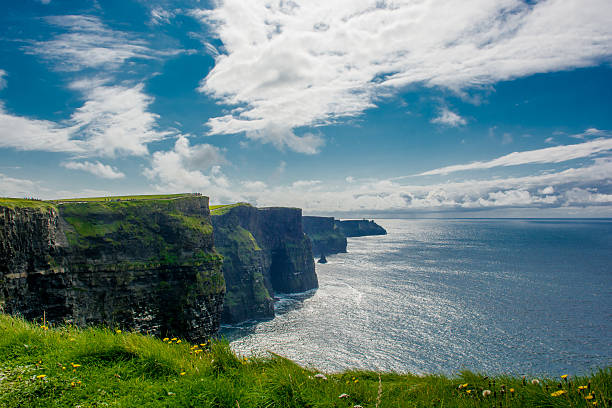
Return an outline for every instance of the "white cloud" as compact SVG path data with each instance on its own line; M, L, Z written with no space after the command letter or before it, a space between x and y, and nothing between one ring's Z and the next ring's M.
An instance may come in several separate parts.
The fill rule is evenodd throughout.
M485 169L501 166L511 166L536 163L558 163L571 160L593 156L607 151L612 150L612 139L599 139L592 141L576 144L552 147L528 151L516 152L488 161L482 161L459 165L454 165L431 170L420 174L421 176L428 175L448 174L459 171Z
M539 190L538 191L539 194L548 195L553 194L555 191L553 186L548 186L544 188Z
M601 194L596 191L589 191L589 189L577 188L577 187L563 193L566 199L566 205L576 205L580 206L593 205L612 205L612 194Z
M459 91L528 75L595 65L612 55L612 4L607 0L552 0L530 3L520 0L464 0L459 8L455 2L443 0L418 1L396 0L392 2L359 0L299 0L275 2L245 2L241 0L224 0L213 10L196 10L191 13L214 29L224 46L214 68L202 82L200 89L216 98L222 103L240 107L225 116L209 118L210 132L216 134L246 133L249 137L306 152L316 151L320 147L318 139L298 140L293 128L322 125L362 114L364 110L373 107L379 99L409 85L420 84L429 87L441 87Z
M113 157L117 155L148 155L147 144L164 138L169 132L156 131L158 115L148 112L149 105L153 102L153 98L142 92L143 84L139 84L132 87L102 85L103 79L75 81L71 87L82 92L86 102L72 114L68 120L60 123L23 117L7 113L0 103L0 147L11 147L21 150L34 150L71 153L83 156L100 156Z
M97 17L78 15L65 15L46 17L49 23L67 30L68 32L58 35L47 41L38 41L25 48L28 52L39 55L53 63L56 70L75 71L85 68L100 68L109 69L116 68L127 60L136 58L145 59L152 59L155 52L148 48L145 42L125 33L109 29Z
M431 123L449 126L452 127L456 127L466 125L467 121L456 113L449 110L449 109L445 107L440 110L439 115L435 118L431 120Z
M305 188L308 189L319 185L323 182L320 180L300 180L292 183L292 187L297 189L301 189Z
M151 24L158 25L163 23L168 24L175 15L174 11L164 9L161 7L155 7L150 11L151 19Z
M65 152L82 154L86 152L86 145L81 141L72 139L72 131L70 128L51 121L32 119L14 115L6 112L2 103L0 103L0 147L15 148L19 150L37 150L55 152Z
M227 163L221 151L216 147L208 144L202 144L190 147L189 139L181 135L177 140L173 150L154 152L150 167L144 171L144 176L157 183L156 185L159 190L188 192L189 191L203 191L212 186L229 187L229 182L221 171L219 164ZM211 168L209 175L203 172Z
M94 163L86 161L84 162L77 162L71 161L69 162L62 163L62 166L69 169L86 171L99 177L109 179L117 179L124 178L125 174L112 167L109 165L102 164L101 162L97 161Z
M39 184L30 180L14 178L0 173L0 196L5 197L10 197L19 198L36 196L39 189Z
M7 74L5 70L0 69L0 90L4 89L6 85L6 79L4 78Z
M262 191L266 189L268 187L266 183L262 181L244 181L240 184L248 191Z

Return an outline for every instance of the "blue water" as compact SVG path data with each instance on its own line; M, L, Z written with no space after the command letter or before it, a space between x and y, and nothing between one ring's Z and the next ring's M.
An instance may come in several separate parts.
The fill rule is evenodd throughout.
M282 297L276 304L277 316L272 320L224 328L223 333L231 342L233 349L242 354L263 354L268 350L290 358L303 365L330 371L357 368L419 373L455 373L464 369L490 373L529 374L533 375L586 374L598 368L612 365L612 220L376 220L389 231L387 236L349 238L348 253L328 257L329 264L316 266L321 288L309 293Z

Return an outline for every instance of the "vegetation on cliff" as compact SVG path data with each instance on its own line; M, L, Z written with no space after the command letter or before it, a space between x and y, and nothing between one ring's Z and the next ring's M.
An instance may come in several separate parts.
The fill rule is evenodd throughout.
M453 378L437 375L418 375L356 371L328 374L305 368L277 355L246 358L234 355L226 342L216 341L193 345L176 338L158 339L140 334L121 332L114 328L79 329L69 326L49 328L43 323L34 324L0 314L0 407L98 407L103 406L144 407L343 407L610 407L612 395L612 370L608 368L586 377L546 378L489 377L479 374L464 372Z

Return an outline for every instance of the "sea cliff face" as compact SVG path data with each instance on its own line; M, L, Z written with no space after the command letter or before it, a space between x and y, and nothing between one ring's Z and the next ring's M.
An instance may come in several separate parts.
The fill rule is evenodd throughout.
M347 252L347 241L345 236L341 233L336 225L333 217L303 216L302 219L304 231L310 239L312 243L313 256L318 257L323 255L327 255Z
M227 288L226 301L224 305L222 322L232 323L255 318L274 317L273 297L275 293L301 292L318 287L310 241L303 233L301 208L256 208L247 204L219 207L212 212L216 248L224 257L223 272Z
M217 333L225 289L221 268L222 259L214 249L208 198L194 195L175 199L80 202L0 205L0 309L10 314L20 314L29 319L37 319L45 315L49 322L67 322L80 325L101 324L132 329L157 335L179 335L196 341Z
M365 220L344 220L346 221L338 220L335 221L336 226L343 235L347 237L356 237L374 235L386 235L387 233L385 229L376 223L372 220L368 220L364 219Z

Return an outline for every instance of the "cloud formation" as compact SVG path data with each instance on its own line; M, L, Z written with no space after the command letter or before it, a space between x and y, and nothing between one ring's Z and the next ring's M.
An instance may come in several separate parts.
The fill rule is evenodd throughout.
M211 27L223 44L222 54L217 57L215 67L202 82L200 89L222 103L236 107L231 113L209 119L210 133L231 134L243 132L249 137L306 152L315 151L320 147L320 139L297 136L293 130L300 127L323 125L359 115L376 104L377 100L413 84L461 91L527 75L595 65L612 55L612 25L608 24L612 11L612 3L606 0L550 0L541 2L472 0L463 1L460 8L455 2L443 0L418 1L404 0L389 1L341 0L332 2L320 0L301 0L273 2L246 2L239 0L224 0L213 10L194 10L192 14Z
M144 175L155 183L157 188L162 191L188 192L193 191L205 191L213 186L226 188L230 185L220 168L220 164L227 163L220 149L212 145L206 144L191 146L188 139L184 136L179 136L173 149L169 151L158 151L153 154L150 167L144 171ZM210 169L209 174L204 173Z
M439 115L435 118L431 120L431 123L449 126L454 127L462 126L467 124L467 121L462 117L456 113L449 110L449 109L445 107L440 110Z
M62 163L62 166L68 169L79 170L85 171L102 178L111 179L117 179L124 178L125 174L112 167L109 165L102 164L101 162L97 161L94 163L86 161L84 162L79 162L72 161L68 162Z
M6 75L6 71L0 69L0 90L4 89L4 88L6 85L6 79L4 78Z
M511 166L540 163L558 163L592 156L612 150L612 139L599 139L591 141L577 144L558 146L528 151L518 152L514 152L489 161L481 161L465 164L448 166L421 173L420 176L446 174L460 171L486 169L502 166Z
M20 150L33 150L55 152L65 152L81 156L91 156L114 157L118 155L148 155L147 144L165 138L169 133L156 130L158 116L147 110L154 99L143 92L143 83L131 87L103 85L102 80L81 80L73 83L72 88L81 91L86 102L73 113L68 120L60 122L34 119L15 115L8 113L0 102L0 147L11 147Z
M47 16L48 22L67 31L47 41L36 41L24 48L27 52L38 55L51 62L57 70L66 71L76 71L86 68L94 68L115 69L127 60L135 58L149 59L156 53L150 49L145 42L126 33L110 29L103 24L98 17L78 15Z

